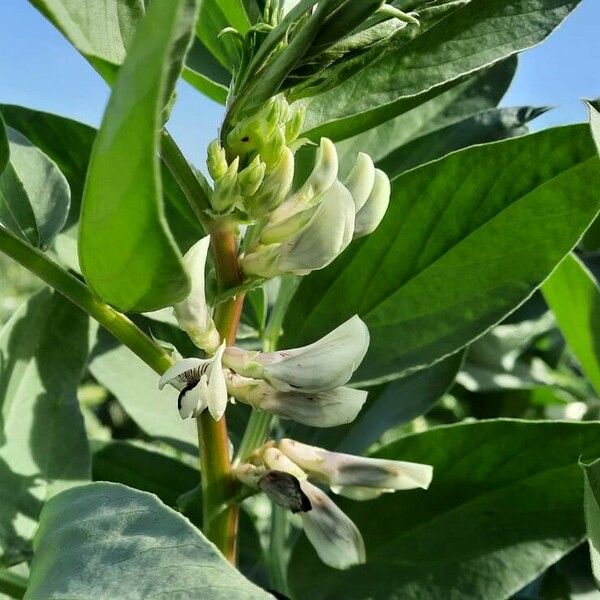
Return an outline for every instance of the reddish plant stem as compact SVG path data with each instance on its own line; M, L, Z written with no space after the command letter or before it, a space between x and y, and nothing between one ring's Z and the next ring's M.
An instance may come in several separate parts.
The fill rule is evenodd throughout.
M207 536L221 551L230 563L235 564L237 551L237 534L239 511L239 505L230 501L236 491L236 483L231 474L231 465L228 434L225 415L218 421L214 421L207 410L197 418L202 478L203 504L203 527ZM242 279L237 256L237 242L232 228L224 227L215 227L211 232L211 236L219 286L224 291L240 284ZM245 297L241 294L219 305L215 313L215 323L221 336L226 339L228 345L234 344Z

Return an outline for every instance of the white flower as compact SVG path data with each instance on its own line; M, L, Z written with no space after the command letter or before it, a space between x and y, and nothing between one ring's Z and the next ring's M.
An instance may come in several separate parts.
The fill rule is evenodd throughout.
M233 468L233 475L244 484L264 492L269 498L279 505L295 513L310 510L311 505L306 494L302 491L299 481L307 476L301 473L300 478L286 471L276 468L270 469L263 465L259 466L248 463L243 463ZM295 466L296 471L301 471Z
M432 479L433 469L430 465L401 461L361 457L348 454L332 452L318 447L311 446L289 439L282 439L278 445L279 449L292 461L310 476L327 484L335 492L356 499L370 499L383 493L417 488L428 489Z
M217 350L214 356L209 359L185 358L174 365L163 374L159 382L159 389L163 389L166 384L171 384L179 390L178 406L181 417L185 419L191 416L197 416L207 408L214 419L219 420L224 414L228 400L227 388L222 365L222 358L225 347L224 340Z
M369 345L369 332L363 321L356 315L344 323L315 343L303 347L267 353L251 352L233 347L227 349L224 356L224 364L242 375L259 379L266 379L272 386L281 391L319 392L344 385L349 381L353 373L363 360Z
M337 152L334 143L327 138L321 138L313 169L303 185L271 215L270 222L275 223L284 220L316 203L315 198L330 188L336 180L339 166Z
M352 195L355 205L356 213L362 209L370 195L375 181L375 168L372 159L368 154L359 152L354 166L344 183Z
M391 192L391 187L389 179L385 173L379 169L375 169L374 183L371 192L363 206L356 213L354 233L354 238L362 237L371 233L377 228L385 215L389 204Z
M305 533L322 561L333 568L346 569L355 565L364 563L366 559L364 542L361 534L357 527L343 511L321 490L306 480L299 480L300 486L311 504L311 510L300 513Z
M351 193L338 180L323 194L317 207L308 209L310 217L302 227L288 239L282 243L263 246L242 259L242 267L245 273L269 278L284 273L307 275L310 271L323 268L331 263L348 245L352 239L355 221L355 211Z
M211 236L206 236L193 245L183 257L184 267L191 280L191 291L187 298L173 307L175 316L181 329L189 335L195 345L209 352L214 352L220 344L220 338L206 302L205 293L205 265Z
M291 419L310 426L319 427L331 427L349 423L354 420L366 400L368 392L346 387L338 387L332 390L310 393L303 393L298 391L288 392L279 391L265 381L246 378L228 371L227 378L227 388L230 394L243 402L282 418Z

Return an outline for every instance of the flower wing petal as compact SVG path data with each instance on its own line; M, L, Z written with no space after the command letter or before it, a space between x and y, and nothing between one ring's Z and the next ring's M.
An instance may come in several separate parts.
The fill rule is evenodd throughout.
M183 359L168 369L161 377L159 381L159 389L162 390L166 384L174 382L181 375L186 372L200 367L210 361L193 357Z

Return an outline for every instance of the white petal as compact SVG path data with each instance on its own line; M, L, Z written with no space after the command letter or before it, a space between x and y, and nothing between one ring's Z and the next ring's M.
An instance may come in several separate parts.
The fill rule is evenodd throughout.
M390 182L387 176L382 170L375 169L375 182L371 194L363 207L357 212L355 221L354 234L355 238L370 234L376 229L384 217L388 207L390 198L391 190Z
M349 230L354 230L354 204L351 193L337 180L325 193L317 209L307 224L290 240L282 244L281 255L277 266L280 272L301 274L327 266L344 250L351 240L348 235Z
M223 372L222 359L223 353L225 349L225 342L222 342L212 360L208 375L209 376L208 389L208 408L211 415L217 421L221 419L226 409L229 397L228 395L225 377Z
M306 479L306 473L301 469L283 453L279 449L272 447L264 451L262 458L266 466L270 469L281 471L291 474L299 480Z
M209 351L213 350L219 339L206 302L205 293L205 267L210 241L210 236L206 236L194 244L186 253L183 258L184 267L191 281L191 291L187 298L174 306L174 313L181 329L187 332L196 345Z
M196 384L191 390L187 390L181 397L179 404L179 412L182 419L190 418L196 410L197 406L201 402L202 394L199 384Z
M364 563L366 559L364 541L356 525L335 504L327 495L318 488L306 481L300 481L300 486L311 502L312 509L301 514L305 533L322 561L333 568L346 569L355 565Z
M352 195L355 205L355 211L358 212L365 204L371 193L375 180L375 168L371 157L367 154L359 152L354 166L344 183Z
M397 491L393 489L377 488L354 486L331 486L331 491L336 494L356 501L366 501L375 499L386 493L392 493Z
M197 386L200 392L200 399L196 407L192 416L197 417L207 408L209 399L208 382L208 378L207 374L203 374Z
M315 427L331 427L346 424L354 420L367 398L367 392L346 387L339 387L331 390L306 394L299 392L280 392L265 382L257 382L246 397L240 397L234 390L230 390L238 398L251 404L256 407L283 418L291 419L304 424Z
M197 368L210 361L209 360L194 358L185 358L178 362L167 370L161 377L159 381L159 389L162 390L166 384L174 382L181 375L187 371Z
M297 390L309 392L326 390L341 386L348 382L356 369L363 360L369 345L369 329L359 317L355 315L315 343L299 348L270 353L259 354L252 359L265 365L263 376L276 388L283 391Z
M309 187L313 195L318 194L328 189L335 182L338 172L338 157L335 145L329 138L321 138L319 147L316 155L314 167L303 187Z
M339 163L335 144L327 138L321 138L319 147L316 154L313 170L299 190L295 193L270 215L270 223L277 223L286 219L318 202L317 196L330 188L336 181Z
M430 465L401 461L361 457L339 454L334 474L331 480L331 485L346 486L351 486L355 485L369 487L388 488L398 490L405 490L417 488L427 489L431 482L434 468Z
M314 446L307 445L290 439L282 439L278 445L281 451L296 464L310 475L326 482L332 487L359 487L378 488L382 490L404 490L418 488L427 489L431 483L433 471L433 467L425 464L402 461L364 457L330 451Z

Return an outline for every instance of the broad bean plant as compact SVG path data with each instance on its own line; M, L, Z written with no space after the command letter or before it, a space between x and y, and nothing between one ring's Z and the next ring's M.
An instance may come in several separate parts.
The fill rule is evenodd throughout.
M580 3L576 0L30 0L111 88L99 129L28 107L0 104L0 250L23 270L2 262L2 293L14 307L0 331L0 592L19 599L160 598L435 599L573 598L593 590L600 573L600 317L600 234L600 103L588 101L590 123L529 132L528 125L545 107L497 108L514 75L519 52L543 41ZM187 159L168 130L180 79L225 108L199 169Z

